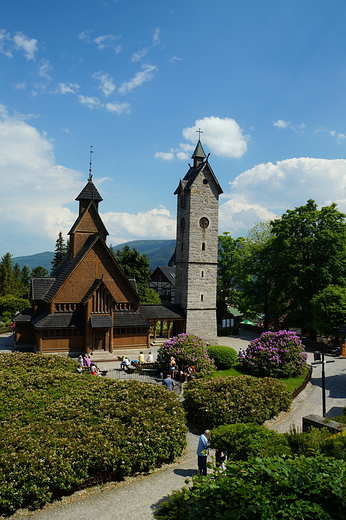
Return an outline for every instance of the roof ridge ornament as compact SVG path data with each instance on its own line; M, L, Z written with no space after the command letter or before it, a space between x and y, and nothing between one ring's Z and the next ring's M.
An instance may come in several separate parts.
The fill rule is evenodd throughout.
M92 149L92 145L91 147L90 154L89 171L89 175L88 182L92 182L92 176L93 178L92 171L92 155L94 152Z

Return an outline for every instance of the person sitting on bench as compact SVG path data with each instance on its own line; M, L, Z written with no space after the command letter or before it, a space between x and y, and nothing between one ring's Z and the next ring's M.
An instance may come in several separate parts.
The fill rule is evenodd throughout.
M124 356L124 357L121 363L120 364L120 368L123 370L130 365L131 365L131 363L129 359L126 357L128 356Z

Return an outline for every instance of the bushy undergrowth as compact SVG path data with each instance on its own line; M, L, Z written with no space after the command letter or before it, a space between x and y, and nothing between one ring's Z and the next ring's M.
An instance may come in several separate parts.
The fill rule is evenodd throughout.
M284 330L277 332L263 332L260 337L250 342L242 362L243 367L252 375L262 377L268 376L278 378L285 378L294 377L300 374L305 366L307 357L302 342L294 332Z
M185 365L194 366L198 376L204 376L209 374L216 369L215 365L208 355L206 343L196 335L183 333L173 337L169 340L165 342L163 346L159 348L158 355L163 357L163 358L167 363L172 356L177 360L178 364Z
M238 355L236 350L230 347L219 345L207 346L208 356L213 359L217 369L222 370L230 368L237 362Z
M262 425L237 423L222 425L211 430L211 448L219 450L227 455L227 461L242 460L247 460L252 457L268 457L276 455L293 455L286 435L273 431Z
M218 518L256 520L343 520L345 516L346 488L346 462L321 456L307 458L301 456L293 459L285 459L278 457L253 459L249 461L231 462L224 471L218 471L208 477L200 478L193 477L193 488L174 492L159 508L154 515L157 520L171 520L179 518L186 520L194 520L199 517L205 520L214 520Z
M222 424L229 424L239 422L246 423L250 422L260 424L277 415L280 411L289 409L291 399L282 382L272 378L256 378L249 376L238 376L213 379L200 379L188 382L184 390L184 406L191 421L202 428L213 428Z
M9 514L22 507L36 508L55 498L84 486L100 483L107 480L120 480L125 476L147 471L152 467L173 461L182 451L185 444L186 431L184 411L174 395L161 386L129 381L122 382L100 377L82 377L76 373L76 362L61 357L26 354L0 354L0 391L4 405L0 410L0 514Z

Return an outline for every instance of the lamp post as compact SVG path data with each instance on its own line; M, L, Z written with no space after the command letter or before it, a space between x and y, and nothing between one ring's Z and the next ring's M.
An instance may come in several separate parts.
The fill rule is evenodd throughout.
M314 354L314 362L310 363L313 365L317 365L321 364L322 366L322 416L326 418L326 398L325 377L325 364L334 362L334 360L331 360L325 361L324 354L325 356L325 345L323 342L321 352L319 351L315 351Z

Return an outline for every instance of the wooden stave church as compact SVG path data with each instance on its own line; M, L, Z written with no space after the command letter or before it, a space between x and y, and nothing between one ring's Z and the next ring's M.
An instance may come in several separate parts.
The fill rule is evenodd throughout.
M134 280L128 280L120 268L106 244L107 231L98 212L98 206L102 199L92 181L91 175L85 187L76 199L79 203L79 215L69 233L70 238L68 255L49 278L32 278L32 306L15 317L15 345L33 345L36 351L44 353L67 353L71 355L83 352L89 353L94 350L105 350L111 352L115 349L124 348L144 348L150 346L150 328L153 324L139 313L139 298Z

